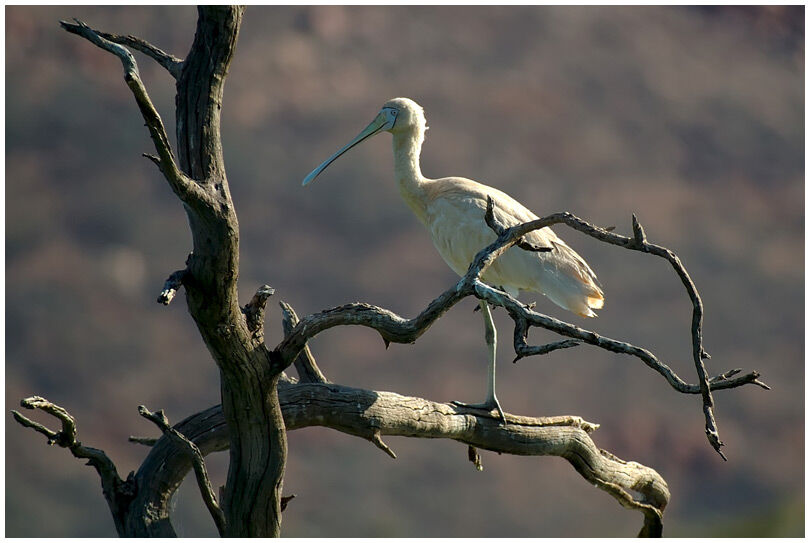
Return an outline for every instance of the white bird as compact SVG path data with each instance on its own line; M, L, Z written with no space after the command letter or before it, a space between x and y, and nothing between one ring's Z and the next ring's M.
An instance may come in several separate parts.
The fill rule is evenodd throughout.
M402 198L430 233L435 246L446 263L460 276L465 275L475 255L496 239L495 232L484 222L488 196L493 199L495 218L506 228L537 219L536 215L510 196L492 187L461 177L430 179L423 176L420 167L420 154L426 128L426 122L422 107L408 98L396 98L386 102L374 120L350 142L310 173L301 184L307 185L340 156L357 144L384 130L393 134L394 173ZM514 297L524 290L543 294L556 304L583 317L595 317L594 309L603 308L604 296L594 273L585 261L547 227L527 234L523 239L533 245L551 250L538 252L512 247L497 259L480 278L487 284L501 288ZM496 410L501 420L506 421L495 391L496 331L488 305L482 299L479 303L485 322L485 336L489 351L488 391L486 401L476 404L454 403L464 407L489 411Z

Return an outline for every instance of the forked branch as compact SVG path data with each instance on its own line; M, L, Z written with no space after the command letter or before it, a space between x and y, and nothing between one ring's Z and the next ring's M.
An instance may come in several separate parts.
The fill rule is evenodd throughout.
M99 47L115 55L121 60L124 70L124 79L134 96L149 131L159 158L156 162L175 193L183 201L188 204L192 204L195 200L204 199L206 195L197 184L184 174L177 165L174 156L164 125L147 92L141 80L135 58L125 47L107 39L81 21L75 19L75 23L60 21L62 28L69 32L83 37Z
M123 534L127 520L127 512L128 506L134 495L135 489L131 473L125 482L118 474L116 466L103 450L85 446L77 439L77 429L75 419L63 408L39 396L35 396L21 400L20 404L24 408L31 410L40 410L58 419L61 424L61 431L55 431L26 417L16 410L11 411L14 419L23 426L33 429L47 438L49 445L57 445L70 450L74 457L87 460L89 465L95 468L101 480L103 493L110 509L119 534Z
M722 443L719 439L712 410L713 402L710 391L754 384L767 389L767 385L759 380L760 374L755 371L736 377L737 369L710 378L706 375L702 360L707 356L702 346L702 306L697 290L677 256L667 249L647 242L640 224L635 221L633 238L617 235L605 229L593 226L569 213L558 213L527 223L504 229L495 223L491 200L488 207L486 220L499 236L496 240L477 254L464 277L456 284L430 303L426 309L412 319L406 319L386 309L361 303L348 304L305 317L276 348L277 362L285 368L294 360L308 340L324 330L340 325L360 325L372 328L379 332L385 342L412 343L419 337L440 317L463 298L471 295L507 309L515 324L515 351L518 357L547 353L557 349L575 346L576 342L564 341L538 347L529 346L526 342L527 326L538 326L570 338L614 352L635 356L663 376L674 389L683 393L702 394L706 421L706 432L712 446L719 454ZM491 263L529 232L558 223L563 223L604 242L630 249L655 254L670 261L685 285L694 304L692 329L694 358L700 380L698 384L687 383L648 350L628 343L612 339L534 311L503 292L481 282L480 277Z
M220 536L224 538L226 527L226 520L224 514L219 505L208 475L203 454L196 444L170 425L167 418L162 410L152 413L144 406L139 406L138 410L140 415L154 423L161 431L167 437L178 446L186 451L191 459L199 489L204 502L215 523Z
M589 435L599 426L575 416L542 417L538 418L506 415L508 424L504 426L493 418L480 413L469 412L456 406L388 392L367 390L333 384L303 383L279 386L279 396L287 431L318 425L367 439L372 435L451 439L480 450L527 456L559 456L567 459L586 480L615 498L623 507L640 511L644 516L644 526L639 535L660 536L662 532L662 515L670 497L666 483L655 470L634 462L626 462L597 447ZM162 439L153 447L137 478L146 481L161 480L150 499L151 488L143 489L146 495L139 497L139 504L161 518L168 518L171 500L161 491L167 487L175 488L192 467L188 457L177 455L167 439ZM219 405L179 422L175 427L198 445L203 454L224 450L228 447L228 430Z
M491 198L488 199L485 221L502 238L510 238L515 235L519 238L531 231L555 224L561 223L603 242L633 250L652 254L668 260L681 280L693 305L692 323L691 327L693 359L698 377L698 385L703 401L706 435L711 445L725 461L725 456L720 449L724 445L720 439L713 411L713 399L710 390L720 388L712 385L724 381L730 383L727 378L709 377L702 360L710 358L703 346L702 337L703 309L702 301L695 285L679 258L674 252L664 247L648 243L644 230L634 213L632 217L632 228L635 235L631 238L612 233L608 229L597 227L567 212L555 214L508 229L504 229L497 222L494 215L494 204ZM611 340L602 345L598 343L599 336L592 332L588 332L592 339L589 343L604 347L615 352L621 352L639 357L651 367L664 375L673 387L682 392L688 392L681 388L683 383L665 364L661 363L648 351L624 343ZM573 335L562 332L561 328L566 328L570 332L574 325L558 326L561 321L554 322L555 329L540 323L545 319L528 318L528 322L569 336L585 340L581 334ZM758 380L759 372L751 372L736 381L740 384L753 383L767 389L767 385ZM543 316L547 319L550 325L554 319ZM524 317L518 313L516 320Z
M295 359L294 364L299 377L299 382L312 382L327 383L329 382L319 368L308 346L305 344L301 351ZM299 322L299 318L295 311L288 303L281 301L279 304L282 310L282 325L285 337L289 335L293 329Z
M163 67L177 80L180 76L182 70L183 64L182 60L162 50L141 38L130 35L123 36L99 31L94 31L101 37L114 43L129 47L149 56Z

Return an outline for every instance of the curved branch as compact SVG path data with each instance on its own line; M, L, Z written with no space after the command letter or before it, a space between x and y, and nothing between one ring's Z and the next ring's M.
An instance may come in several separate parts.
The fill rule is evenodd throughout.
M103 450L84 446L77 438L77 431L75 419L63 408L39 396L35 396L21 400L20 405L27 409L34 410L38 409L58 419L63 427L60 431L54 431L26 417L16 410L11 412L15 420L24 427L29 427L46 436L50 445L54 444L70 450L74 457L87 460L89 465L95 468L101 480L103 493L113 517L117 532L121 537L126 534L128 515L128 507L133 498L136 487L131 473L125 482L118 474L116 466Z
M555 224L562 223L600 241L632 250L653 254L667 260L672 266L681 280L693 305L693 310L691 330L692 334L693 359L699 381L698 386L703 399L703 407L706 424L705 430L709 442L725 461L727 459L720 449L724 445L720 439L713 411L714 402L711 393L711 380L708 376L703 360L710 357L703 347L702 338L703 307L701 298L691 278L677 255L667 248L648 243L643 228L634 213L632 217L633 238L617 235L606 229L594 226L568 212L554 214L508 229L499 231L494 224L493 201L488 197L486 221L499 234L499 238L515 236L519 239L528 232ZM652 361L644 352L631 353L640 356L650 366ZM754 371L748 375L748 382L756 382L759 375Z
M223 512L217 502L206 467L203 454L194 442L190 440L175 428L171 426L163 411L151 412L144 406L139 406L138 410L140 415L154 423L160 429L162 433L181 447L185 448L191 458L201 496L215 523L220 537L224 537L226 528L226 520Z
M520 353L537 349L542 352L528 354L546 354L542 351L545 346L535 347L525 345L525 333L529 325L537 326L594 346L616 353L634 356L640 359L649 367L663 376L672 387L679 392L689 394L701 394L701 385L687 383L682 379L666 364L659 361L657 357L648 350L629 343L609 338L543 314L532 311L508 294L476 280L474 287L477 297L487 300L491 304L504 307L516 323L516 352ZM710 379L710 389L715 390L734 388L747 384L756 384L764 388L769 388L758 380L760 374L756 371L731 379L731 375L736 375L739 371L731 370Z
M572 416L532 418L507 414L507 426L485 415L467 412L453 405L393 393L367 390L332 384L303 383L279 386L279 397L287 429L292 430L312 426L322 426L374 441L382 436L452 439L473 447L501 453L531 456L559 456L567 459L586 480L613 496L624 507L640 511L645 519L641 535L661 535L663 511L671 497L666 483L655 470L634 462L626 462L597 447L589 436L598 426ZM191 467L188 456L176 454L174 446L166 439L161 439L152 449L137 475L137 480L143 483L138 496L138 507L150 510L163 529L170 529L169 508L171 497ZM220 406L214 406L177 424L175 428L194 441L204 454L228 449L227 427ZM163 531L158 534L165 536L174 533Z
M427 308L413 319L405 319L387 309L360 303L349 304L304 317L275 349L276 362L283 370L296 358L308 340L324 330L340 325L362 325L378 331L385 342L410 343L415 341L440 317L463 298L472 295L506 308L516 325L515 336L516 360L524 356L547 353L557 349L576 346L574 342L564 341L536 347L526 344L526 333L529 325L539 326L571 338L614 352L635 356L664 377L675 390L684 393L701 393L703 400L707 436L711 445L724 459L713 413L711 390L733 388L752 383L767 389L767 385L759 380L760 374L754 371L732 379L734 370L709 378L703 365L703 358L709 357L702 345L702 304L694 284L677 256L668 249L648 243L642 227L634 217L634 238L629 238L592 225L569 213L558 213L506 229L495 222L492 202L489 198L485 220L499 237L476 255L464 277L456 284L430 303ZM694 358L700 381L695 385L685 382L668 366L657 359L649 350L601 336L596 333L533 311L506 293L482 283L480 277L492 262L512 246L521 243L522 237L532 231L559 223L563 223L601 241L629 249L652 253L670 261L684 284L694 305L692 329ZM525 250L536 250L530 246Z
M183 64L183 60L163 51L150 43L138 37L130 35L123 36L99 31L94 31L101 37L112 42L129 47L147 55L157 62L171 74L174 79L179 79Z
M119 57L124 68L124 78L135 98L150 134L160 159L157 163L172 189L183 202L190 204L197 200L206 199L206 193L193 181L181 172L175 161L173 152L161 118L151 101L145 87L140 78L136 62L132 54L124 47L107 39L81 21L76 20L75 24L64 21L59 21L62 28L69 32L83 37L97 46Z
M299 377L299 382L314 382L327 383L329 382L319 368L308 346L305 344L299 355L295 359L294 364ZM294 327L298 324L299 320L298 316L292 307L284 301L280 301L279 304L282 310L282 325L285 336L289 335Z

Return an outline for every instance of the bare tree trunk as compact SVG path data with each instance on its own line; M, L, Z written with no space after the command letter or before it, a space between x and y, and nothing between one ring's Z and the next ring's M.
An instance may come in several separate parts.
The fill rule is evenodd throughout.
M210 205L187 209L193 238L193 251L187 262L188 277L185 283L189 310L209 350L220 368L223 409L231 437L230 464L223 506L228 523L226 534L235 537L266 537L280 535L280 497L287 449L283 420L276 390L278 374L269 372L269 353L263 343L254 341L239 307L237 291L239 248L239 227L226 176L220 134L220 116L225 79L236 45L243 7L200 7L195 38L177 84L177 136L180 168L207 190L213 201Z

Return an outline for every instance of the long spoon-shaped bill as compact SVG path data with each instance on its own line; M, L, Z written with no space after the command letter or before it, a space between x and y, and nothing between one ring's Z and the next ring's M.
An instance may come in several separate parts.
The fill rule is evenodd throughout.
M393 125L394 120L390 114L386 114L386 111L381 111L373 121L350 142L313 170L302 182L302 186L305 186L312 181L333 162L343 154L359 143L384 130L389 130Z

